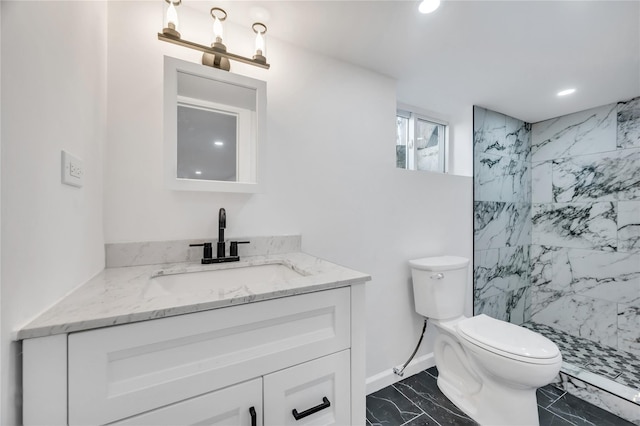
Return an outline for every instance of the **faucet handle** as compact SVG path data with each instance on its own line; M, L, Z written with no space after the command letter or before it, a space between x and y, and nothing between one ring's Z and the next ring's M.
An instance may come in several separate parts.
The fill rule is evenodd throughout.
M203 257L201 262L202 264L206 264L211 263L212 255L212 243L210 242L205 242L207 243L195 244L191 244L188 246L193 247L203 247Z
M238 255L238 244L247 244L251 242L249 241L231 241L230 244L230 257L237 257Z

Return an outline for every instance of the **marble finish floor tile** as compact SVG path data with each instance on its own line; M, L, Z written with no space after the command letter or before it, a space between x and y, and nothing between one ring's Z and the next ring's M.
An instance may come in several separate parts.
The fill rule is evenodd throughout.
M437 386L438 369L433 367L367 396L367 426L383 425L388 426L406 426L429 425L444 426L448 425L463 426L477 426L478 424L463 413L444 396ZM540 426L584 426L588 425L607 426L633 426L635 425L551 385L548 385L537 390L538 409ZM407 402L414 406L408 407Z
M575 424L559 416L544 408L539 407L538 411L539 415L539 420L540 426L575 426Z
M453 404L438 388L436 379L429 374L422 372L393 385L426 413L428 414L441 425L458 425L462 426L466 425L473 426L478 425Z
M570 394L566 393L558 400L549 406L547 410L577 426L619 426L626 425L631 426L634 424L619 417Z
M418 417L424 414L420 409L394 387L390 386L367 396L366 405L366 414L367 424L372 425L401 425Z
M565 391L552 386L544 386L546 387L540 388L536 391L537 397L537 402L540 407L544 408L548 407L559 399L564 395Z
M429 426L433 425L435 426L439 425L436 421L427 415L423 414L408 422L403 424L403 426Z

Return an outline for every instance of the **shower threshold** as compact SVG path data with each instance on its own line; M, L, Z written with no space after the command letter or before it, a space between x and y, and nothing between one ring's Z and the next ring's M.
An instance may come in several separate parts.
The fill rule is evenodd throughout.
M528 322L522 325L539 333L556 343L562 353L563 361L560 374L553 384L564 390L634 423L640 425L640 357L636 355L599 344L587 339L573 336L549 326L533 322Z

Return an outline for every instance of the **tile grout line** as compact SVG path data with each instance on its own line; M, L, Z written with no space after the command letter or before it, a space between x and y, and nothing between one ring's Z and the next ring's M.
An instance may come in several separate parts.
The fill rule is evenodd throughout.
M561 395L555 399L550 403L546 406L541 406L538 404L541 408L545 408L546 409L550 407L555 403L557 402L563 397L567 394L567 391L563 391L562 395Z
M435 380L436 380L436 386L437 384L438 376L435 375L428 371L430 369L427 369L422 371ZM436 422L437 426L441 424L427 413L425 411L425 414L435 422Z
M400 426L404 426L420 417L425 413L422 413L417 415L411 419L401 424Z
M392 387L398 392L405 398L423 414L428 414L419 406L410 398L406 395L397 387L395 382L393 385L392 383Z
M419 412L426 414L421 408L417 406L414 402L392 385L393 389L394 389L400 393L410 404L419 410ZM390 403L397 409L398 413L402 414L403 410L399 407L397 401L391 399L379 398L380 399L386 401ZM420 415L419 413L418 416Z
M439 426L443 426L438 421L425 411L418 407L422 410L425 415L432 420ZM432 374L426 370L423 370L416 375L423 373L427 373L425 374L437 381L438 377ZM401 383L404 381L401 381L393 384L394 388L413 403L413 401L402 392L399 388L395 386L397 383ZM462 416L466 418L475 422L472 418L465 413L461 411ZM443 407L442 408L449 413L455 416L460 416L460 415L449 410ZM459 408L452 403L454 407Z
M415 406L425 415L430 419L434 421L437 426L442 426L439 422L432 417L419 406L415 404L413 400L408 397L399 389L393 384L392 386L402 395L408 400Z

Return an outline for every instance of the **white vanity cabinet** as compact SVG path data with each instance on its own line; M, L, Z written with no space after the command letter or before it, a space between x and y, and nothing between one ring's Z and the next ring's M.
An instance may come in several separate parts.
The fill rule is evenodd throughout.
M199 312L72 333L23 340L24 424L58 424L81 425L113 424L122 425L203 424L246 425L365 424L364 329L364 284L344 287ZM318 410L297 420L293 416L294 408L299 415Z
M349 373L350 351L347 350L324 357L264 376L264 419L265 425L346 425L350 424L350 382ZM291 411L296 410L295 417Z
M187 425L252 426L271 425L277 426L292 425L346 425L350 423L349 366L350 356L349 349L344 351L291 367L265 376L164 407L114 423L109 425L145 425L164 426ZM296 409L296 417L292 414Z
M120 426L135 425L172 426L178 425L245 426L262 426L262 379L258 378L247 382L235 385L225 389L216 391L167 406L111 424Z

